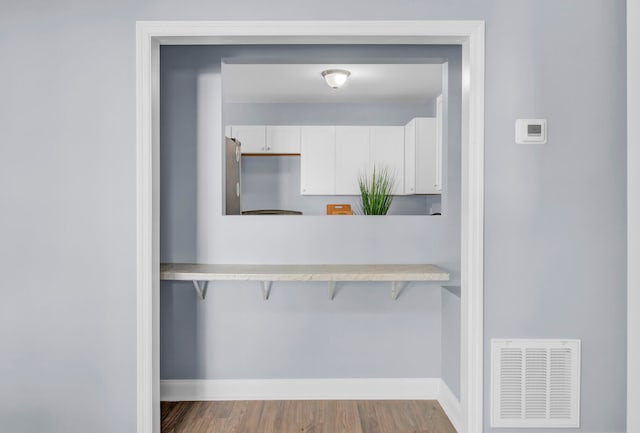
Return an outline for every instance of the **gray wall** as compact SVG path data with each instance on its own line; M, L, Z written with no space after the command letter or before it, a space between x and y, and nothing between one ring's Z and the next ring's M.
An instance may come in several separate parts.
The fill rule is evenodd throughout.
M317 3L286 0L266 2L208 1L57 1L31 1L3 3L0 19L0 95L0 174L2 214L0 253L3 274L0 308L0 417L4 430L15 432L134 432L136 424L135 267L135 20L192 19L482 19L487 21L486 94L485 350L493 337L574 337L582 339L582 432L622 432L625 428L625 245L625 5L623 0L520 0L399 1L361 0ZM549 119L550 140L547 146L515 146L513 137L514 119L537 116ZM274 242L268 242L246 258L272 254ZM422 259L420 251L409 251L397 260ZM403 230L388 235L405 240ZM484 381L489 380L488 351Z
M378 263L427 262L441 265L457 276L459 272L460 218L460 154L459 149L460 47L372 47L368 46L224 47L175 47L161 49L161 260L233 263ZM374 50L380 58L436 56L449 59L459 67L449 69L454 76L451 92L456 100L451 128L455 144L450 152L449 189L450 215L439 217L412 216L400 217L252 217L222 216L220 161L222 132L218 109L222 104L220 82L220 58L256 55L279 58L328 53L354 57ZM219 283L210 289L223 294L212 295L203 303L197 303L190 283L162 283L161 298L161 377L168 379L288 378L309 377L441 377L441 290L437 284L415 283L406 288L397 303L390 300L390 285L379 283L342 284L334 302L327 300L325 283L274 284L273 300L262 302L257 284ZM268 182L287 178L260 175L267 164L284 164L299 180L299 157L268 158L243 158L243 164L262 163L244 180L243 191L261 188L254 196L248 195L242 199L252 201L257 208L273 207L260 192L276 188ZM324 215L325 196L303 206ZM284 200L275 207L299 210L301 204ZM395 205L411 210L401 197ZM287 185L299 193L299 186Z
M224 103L224 120L226 125L249 125L256 124L279 125L388 125L403 126L415 117L435 117L435 100L422 104L380 103L376 104L354 103L335 104L329 103L306 104L298 103Z
M416 284L405 288L396 302L391 302L390 283L339 283L334 301L328 301L326 283L274 283L269 301L263 301L258 282L225 283L219 282L210 286L205 302L197 300L193 287L183 283L163 283L161 301L161 373L163 378L194 379L313 378L439 377L441 369L441 313L441 288L432 285ZM422 335L421 345L416 348L416 337Z
M461 355L461 309L460 286L449 285L442 292L442 304L441 313L442 321L441 336L442 344L441 348L442 364L442 378L457 398L460 399L460 377Z

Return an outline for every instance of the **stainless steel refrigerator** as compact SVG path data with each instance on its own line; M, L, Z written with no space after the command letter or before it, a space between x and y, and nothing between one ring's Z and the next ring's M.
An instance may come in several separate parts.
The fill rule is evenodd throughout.
M226 208L225 215L241 215L241 143L231 138L225 137L225 160L226 193L225 204Z

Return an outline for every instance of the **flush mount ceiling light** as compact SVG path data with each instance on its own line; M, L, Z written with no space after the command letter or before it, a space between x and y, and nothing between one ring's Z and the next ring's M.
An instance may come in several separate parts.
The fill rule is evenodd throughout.
M347 78L351 75L350 71L342 69L329 69L321 72L322 77L324 78L326 82L331 88L335 89L339 88L346 82Z

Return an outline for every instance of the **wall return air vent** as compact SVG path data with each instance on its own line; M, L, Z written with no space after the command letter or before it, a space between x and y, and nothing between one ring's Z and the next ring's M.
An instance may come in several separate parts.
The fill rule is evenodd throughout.
M492 365L491 404L491 423L492 427L573 428L579 427L580 365L580 340L565 340L493 339L492 343L491 358Z

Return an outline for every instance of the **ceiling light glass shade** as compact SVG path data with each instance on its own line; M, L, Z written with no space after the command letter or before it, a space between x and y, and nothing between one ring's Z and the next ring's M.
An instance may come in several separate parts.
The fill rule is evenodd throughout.
M335 89L340 87L344 84L351 73L347 70L337 69L332 69L328 70L324 70L321 74L329 86Z

